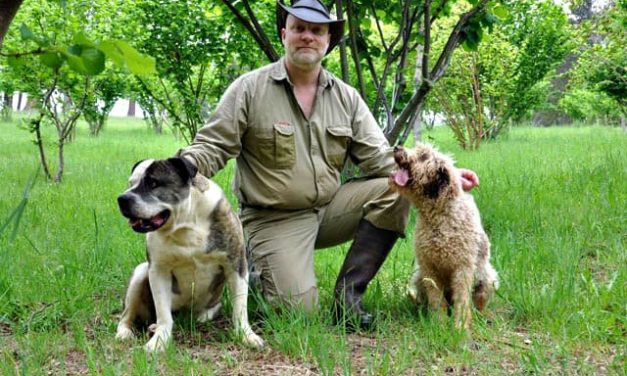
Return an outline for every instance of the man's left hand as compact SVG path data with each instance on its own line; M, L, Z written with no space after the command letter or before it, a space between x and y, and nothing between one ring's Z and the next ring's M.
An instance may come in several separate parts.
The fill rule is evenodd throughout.
M469 191L475 187L479 186L479 179L477 175L474 171L460 168L459 170L461 177L462 187L464 191Z

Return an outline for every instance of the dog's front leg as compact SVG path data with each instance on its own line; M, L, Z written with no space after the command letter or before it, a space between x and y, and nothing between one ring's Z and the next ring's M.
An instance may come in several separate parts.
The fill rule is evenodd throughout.
M133 324L137 317L145 318L146 313L149 312L149 308L145 306L144 302L142 300L142 293L148 278L148 263L144 262L136 267L129 283L124 302L124 310L122 314L117 328L116 337L117 339L124 340L130 339L134 337L132 329ZM143 312L144 317L141 316Z
M149 280L155 306L155 311L157 320L153 336L145 346L146 351L151 352L159 352L164 350L170 339L173 325L173 321L171 309L171 272L167 270L163 270L151 267L149 271Z
M264 341L256 334L253 331L249 324L247 310L248 288L248 273L244 272L242 277L239 273L233 271L228 278L229 287L232 298L233 308L232 319L236 333L241 333L246 343L255 347L261 347L264 345Z

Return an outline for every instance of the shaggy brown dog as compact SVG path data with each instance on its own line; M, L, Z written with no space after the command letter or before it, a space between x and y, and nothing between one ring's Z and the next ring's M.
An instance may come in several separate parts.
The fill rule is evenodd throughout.
M490 254L490 242L481 225L479 212L472 196L462 190L461 178L452 158L441 153L430 145L420 144L415 149L409 150L397 146L394 151L394 157L399 169L390 176L389 181L391 188L408 197L419 210L420 218L415 229L415 249L419 270L413 275L410 287L410 295L417 303L423 303L426 299L430 307L440 314L445 314L452 304L456 328L468 329L471 324L471 312L470 299L472 290L472 298L477 309L482 311L498 284L497 273L489 262Z

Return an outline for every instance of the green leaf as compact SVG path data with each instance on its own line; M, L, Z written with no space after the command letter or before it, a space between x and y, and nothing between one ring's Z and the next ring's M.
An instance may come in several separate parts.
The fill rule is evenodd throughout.
M364 18L360 20L360 27L363 29L369 29L371 25L371 21L369 18L365 17Z
M509 13L507 9L507 8L500 4L496 4L492 10L492 13L497 17L502 20L506 19L508 17Z
M7 61L8 65L14 68L17 68L25 64L25 63L24 59L17 57L13 56L9 56L8 58L7 56Z
M86 75L96 75L102 72L105 67L105 54L99 49L92 47L87 47L75 44L69 47L63 54L67 59L68 64L70 68L79 73Z
M77 44L75 44L71 46L67 49L68 54L69 53L78 56L80 56L82 51L82 46Z
M74 54L65 52L64 55L66 57L69 67L73 70L81 74L87 75L88 74L87 70L84 65L83 60L78 56Z
M122 40L105 40L98 47L101 51L117 65L128 70L132 73L138 75L151 75L156 73L155 60L154 58L140 53L127 42Z
M98 49L91 47L83 49L81 56L85 68L89 75L96 75L100 73L104 70L105 66L105 56L103 52Z
M31 40L36 41L37 39L34 33L28 27L28 26L23 23L20 26L20 34L23 41L26 41Z
M63 55L57 52L47 52L41 55L40 56L40 60L42 64L54 69L59 69L65 60L65 59Z
M95 47L95 44L89 40L85 33L81 31L81 32L76 33L73 38L74 43L79 45L91 47Z

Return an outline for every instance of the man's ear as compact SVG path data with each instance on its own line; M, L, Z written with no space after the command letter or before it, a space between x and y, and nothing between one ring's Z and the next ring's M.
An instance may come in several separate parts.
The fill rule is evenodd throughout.
M194 178L198 172L198 168L193 164L185 158L181 157L174 157L167 160L175 169L181 178L186 181Z

